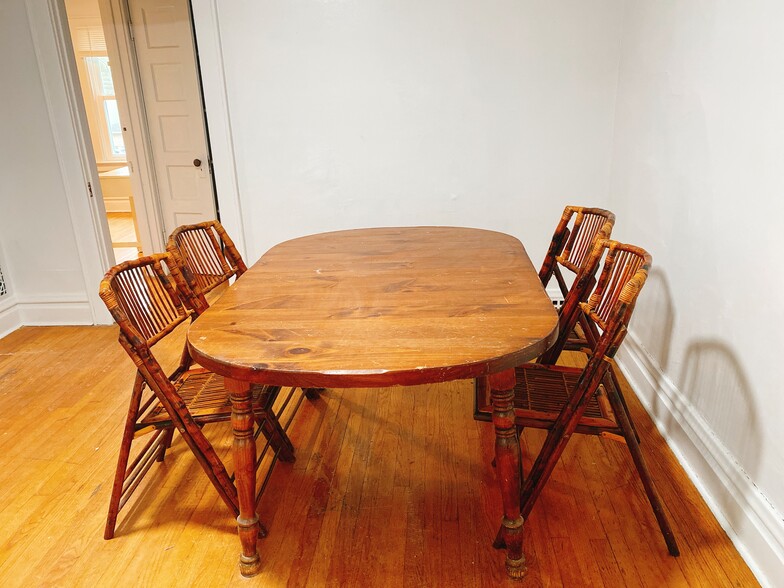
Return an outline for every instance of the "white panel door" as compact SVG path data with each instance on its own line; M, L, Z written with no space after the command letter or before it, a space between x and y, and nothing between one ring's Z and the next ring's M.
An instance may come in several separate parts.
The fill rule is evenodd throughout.
M188 0L128 0L149 132L151 142L161 208L166 236L177 226L216 218L215 202L208 160L208 151L198 74L196 64Z

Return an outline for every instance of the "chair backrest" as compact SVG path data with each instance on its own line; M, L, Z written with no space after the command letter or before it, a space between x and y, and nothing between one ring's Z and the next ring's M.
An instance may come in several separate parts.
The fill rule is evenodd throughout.
M218 286L227 282L232 277L238 277L245 272L247 268L233 242L219 222L215 220L191 225L183 225L174 230L168 239L167 252L174 256L175 260L179 265L186 280L196 295L206 304L205 295Z
M154 387L148 379L158 380L152 375L158 372L163 373L159 365L150 352L151 347L187 320L197 316L199 303L188 287L176 263L169 254L156 254L125 262L110 269L101 282L99 294L120 328L120 341L150 385ZM191 361L189 355L185 351L178 372L189 368Z
M598 239L609 239L615 222L615 215L611 212L604 209L572 206L566 206L557 226L539 273L542 284L545 288L554 275L563 295L567 296L569 288L559 268L561 266L578 275Z
M576 323L580 320L582 327L590 330L589 337L596 342L592 357L597 355L612 359L626 333L626 329L638 295L646 280L651 263L651 256L644 249L612 240L602 239L597 241L579 273L559 317L559 339L540 359L541 363L550 364L555 363ZM593 280L603 259L603 265L597 281Z

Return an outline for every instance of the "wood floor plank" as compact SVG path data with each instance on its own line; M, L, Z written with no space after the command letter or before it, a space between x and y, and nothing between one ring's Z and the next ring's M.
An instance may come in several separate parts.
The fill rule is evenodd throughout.
M425 535L424 531L425 511L425 482L427 474L427 420L426 405L421 393L417 393L416 401L411 404L410 422L412 431L411 437L414 442L408 446L409 460L409 467L406 473L409 480L406 508L405 558L403 570L403 585L408 588L422 586L425 579ZM413 399L413 394L409 396Z
M425 451L423 458L424 468L420 475L424 476L424 485L422 489L424 495L423 508L423 521L429 522L424 527L423 540L424 578L442 578L444 574L441 549L442 523L440 497L441 499L441 484L439 467L442 456L442 447L439 437L439 395L429 394L424 397L425 417L426 422L424 447Z
M354 455L360 414L353 410L351 403L342 403L342 394L339 394L340 401L334 422L332 437L335 446L326 452L327 456L316 484L322 486L327 493L327 498L321 528L320 538L313 555L313 561L309 569L308 584L314 586L323 586L327 584L332 558L331 547L336 541L346 485Z
M613 506L614 498L605 485L604 480L606 469L610 465L600 457L604 449L597 438L586 438L583 443L575 443L575 463L582 477L583 486L587 489L591 505L596 517L597 535L603 535L605 543L593 538L590 544L601 546L600 570L606 586L614 586L621 585L633 587L642 585L633 557L633 552L629 547L621 530L622 521L617 518Z
M356 531L361 514L362 490L368 469L371 440L371 433L374 429L375 419L375 411L378 401L378 395L363 389L354 394L342 393L354 405L354 409L359 415L354 424L357 430L356 436L351 436L355 443L339 517L335 546L344 556L339 558L332 557L327 584L333 586L352 586L359 583L363 570L360 570L358 554L362 547L357 542Z

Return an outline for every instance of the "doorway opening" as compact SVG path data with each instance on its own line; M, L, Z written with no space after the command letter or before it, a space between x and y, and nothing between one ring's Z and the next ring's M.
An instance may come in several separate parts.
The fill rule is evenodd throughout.
M82 96L84 109L76 115L84 118L89 130L90 145L83 146L99 185L92 188L95 195L100 194L107 223L99 223L108 228L116 263L164 249L167 236L178 226L217 218L217 209L189 0L54 0L64 2L72 50Z
M134 202L140 197L133 193L130 172L115 86L98 0L65 0L71 43L78 74L96 168L108 224L115 264L140 256L143 252Z

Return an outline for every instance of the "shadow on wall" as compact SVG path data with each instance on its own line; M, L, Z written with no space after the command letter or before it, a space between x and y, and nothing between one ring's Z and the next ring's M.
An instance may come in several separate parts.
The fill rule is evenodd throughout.
M645 398L652 416L671 435L681 428L713 470L722 489L710 494L737 533L748 523L748 517L741 511L743 505L753 501L753 496L743 496L755 491L748 479L755 480L761 457L760 449L759 412L749 380L732 347L724 341L705 338L690 339L681 362L671 354L676 317L675 303L666 273L655 265L655 260L632 318L631 330L640 355L645 378L650 380L653 390ZM674 368L680 366L680 377L675 381Z
M754 402L754 395L747 377L732 348L722 340L698 339L690 343L685 354L678 387L685 399L699 414L709 429L700 426L699 419L689 428L701 438L692 439L698 447L720 465L725 465L729 456L723 455L724 451L728 451L741 468L734 467L725 473L731 478L746 475L755 480L759 463L761 435L758 429L758 410ZM742 480L731 480L726 492L716 498L732 526L737 530L747 518L737 510L738 499L734 495L746 486ZM686 422L691 423L696 420L686 416Z
M631 328L650 357L659 369L652 372L652 376L656 390L661 390L663 385L661 380L667 372L670 360L672 336L674 327L675 311L671 290L665 273L654 264L647 279L633 316ZM661 404L660 394L656 394L650 400L650 408L654 416L662 421L668 412Z

